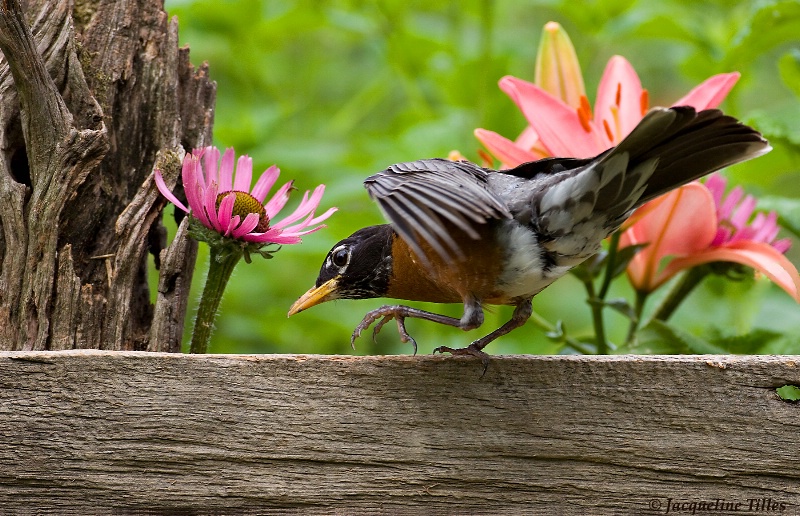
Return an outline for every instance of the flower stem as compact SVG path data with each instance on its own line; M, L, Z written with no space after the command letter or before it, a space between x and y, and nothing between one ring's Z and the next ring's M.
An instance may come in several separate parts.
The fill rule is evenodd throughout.
M675 284L666 297L652 315L650 320L657 320L666 321L674 312L687 296L711 271L710 267L706 266L699 266L688 270L679 281Z
M616 262L617 252L621 236L621 231L616 231L610 237L606 267L600 292L598 297L602 300L604 300L608 292L616 267Z
M602 299L595 296L593 287L591 285L589 302L591 306L593 323L594 327L597 348L597 354L602 355L608 354L608 344L605 333L603 315L603 306Z
M626 346L631 344L638 329L642 314L649 292L640 290L636 290L636 297L634 309L635 318L631 319L628 333L626 339Z
M600 292L596 295L593 283L589 280L586 284L589 297L589 304L591 305L593 322L595 333L597 349L597 354L608 355L608 344L605 332L603 316L604 301L609 289L616 265L616 259L621 233L617 230L611 236L605 270Z
M190 348L190 353L206 353L208 347L215 317L225 288L235 266L242 256L242 252L225 248L223 252L211 245L209 268L205 286L201 298L195 322Z

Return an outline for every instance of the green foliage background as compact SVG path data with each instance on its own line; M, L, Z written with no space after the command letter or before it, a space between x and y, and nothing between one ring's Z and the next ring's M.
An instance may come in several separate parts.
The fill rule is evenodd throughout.
M775 206L782 205L783 222L794 229L795 247L788 256L799 264L800 199L800 4L796 1L761 2L600 0L587 2L564 0L426 2L402 0L350 1L167 0L166 10L179 18L182 43L190 44L193 63L208 61L218 88L214 144L253 156L257 172L276 162L285 181L293 177L301 192L324 182L328 187L322 207L339 206L327 229L306 237L302 245L284 247L273 260L239 264L223 300L211 352L259 353L352 353L348 336L366 311L384 304L384 300L342 301L321 305L287 320L287 309L314 281L323 258L332 245L360 227L385 222L360 185L363 178L396 162L447 155L454 148L476 161L479 146L472 129L484 127L514 138L526 122L496 82L508 73L531 81L541 28L551 19L564 25L578 51L591 101L608 58L617 53L624 56L636 67L653 105L669 105L711 74L739 70L743 76L722 108L763 131L776 149L764 158L727 170L728 178ZM643 340L636 352L699 352L719 349L742 353L800 353L800 308L788 295L765 280L730 281L712 276L679 310L672 319L681 334ZM534 309L575 336L591 334L590 314L580 282L568 276L535 298ZM438 345L460 347L503 323L512 313L509 307L492 308L482 329L467 333L422 321L408 321L408 328L425 354ZM559 353L563 346L530 324L490 345L490 353ZM392 324L386 327L374 345L368 335L357 340L357 354L408 353L411 348L400 343ZM624 317L606 311L612 340L622 341L627 326ZM201 291L209 253L203 244L193 291L195 303ZM461 305L414 305L460 317ZM620 280L611 295L633 297Z

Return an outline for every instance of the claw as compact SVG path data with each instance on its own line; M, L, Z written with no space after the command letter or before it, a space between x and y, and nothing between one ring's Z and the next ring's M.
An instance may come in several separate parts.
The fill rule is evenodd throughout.
M401 317L397 317L396 320L398 328L398 332L400 336L402 342L406 343L410 341L413 347L413 355L417 355L417 344L415 340L406 331L404 322L405 318Z
M398 313L398 309L403 307L398 307L386 306L375 310L368 312L354 330L351 336L351 345L355 350L355 340L360 337L363 331L368 328L377 321L373 329L372 334L373 342L376 342L376 337L384 325L393 319L397 320L398 331L402 342L412 342L415 355L417 352L417 343L407 332L404 324L405 316Z
M367 317L356 327L351 335L351 346L354 351L355 349L355 340L361 336L363 330L369 327L373 320L367 321Z
M390 314L391 315L387 315L374 326L372 334L373 343L377 344L376 338L382 327L388 322L393 319L394 316ZM402 333L401 336L402 338Z
M465 348L460 348L456 349L445 346L438 347L433 350L433 354L446 352L455 356L458 355L467 355L476 357L480 359L483 366L482 373L480 376L481 379L487 372L490 360L488 354L484 352L473 343Z

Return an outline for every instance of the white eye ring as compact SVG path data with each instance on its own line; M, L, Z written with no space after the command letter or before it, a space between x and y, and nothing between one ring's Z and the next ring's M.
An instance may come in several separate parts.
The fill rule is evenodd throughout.
M347 246L343 245L332 250L330 254L329 260L332 265L338 268L340 272L344 272L349 264L350 260L351 254ZM342 264L342 259L344 261Z

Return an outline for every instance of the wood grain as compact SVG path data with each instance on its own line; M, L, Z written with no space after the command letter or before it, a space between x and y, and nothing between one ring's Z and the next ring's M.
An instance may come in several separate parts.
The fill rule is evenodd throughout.
M800 383L799 356L495 357L483 379L477 361L460 357L405 356L367 357L282 355L205 355L77 350L63 352L0 352L0 506L5 514L265 514L294 512L317 514L396 513L465 514L666 514L667 503L740 503L739 514L755 499L783 505L784 509L751 513L797 514L800 497L799 404L779 400L774 388Z

